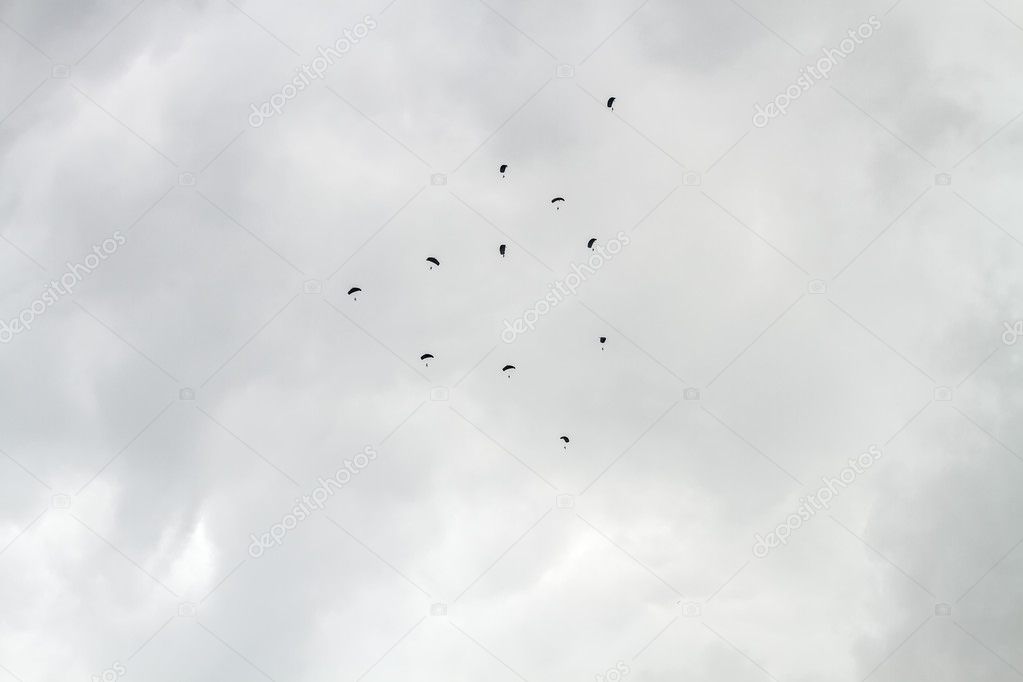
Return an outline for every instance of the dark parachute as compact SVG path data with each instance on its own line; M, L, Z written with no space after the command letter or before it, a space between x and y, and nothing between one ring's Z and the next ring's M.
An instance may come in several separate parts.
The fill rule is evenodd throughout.
M434 266L438 266L438 268L440 264L438 259L434 257L431 256L426 259L427 263L431 263L430 269L432 270Z
M434 355L427 353L422 355L421 355L420 359L425 362L425 364L428 368L429 364L429 360L434 359Z
M505 173L508 167L508 165L507 164L503 164L499 167L499 171L502 175L503 178Z
M587 243L587 247L591 249L592 250L594 245L596 241L596 238L590 238Z
M613 110L613 105L615 101L616 97L610 97L607 101L607 108L608 108Z
M551 204L557 204L565 201L563 197L556 197L551 200ZM556 206L556 210L560 210L560 207Z
M512 372L516 370L516 367L513 365L506 365L501 369L506 375L509 379L512 375Z
M606 337L602 336L600 337L599 338L599 342L601 345L601 349L603 352L604 348L604 345L606 341Z
M352 287L347 292L349 296L353 296L353 294L356 294L362 292L361 288L357 287ZM357 295L352 298L357 301Z
M504 257L506 253L506 245L502 243L499 247L499 252L502 257Z

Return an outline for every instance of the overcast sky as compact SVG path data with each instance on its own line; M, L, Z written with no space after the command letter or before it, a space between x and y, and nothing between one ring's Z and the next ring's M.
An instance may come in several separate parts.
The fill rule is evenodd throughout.
M1023 382L1023 147L1023 6L1011 0L774 1L674 0L0 0L0 682L273 680L581 682L1019 680L1023 677Z

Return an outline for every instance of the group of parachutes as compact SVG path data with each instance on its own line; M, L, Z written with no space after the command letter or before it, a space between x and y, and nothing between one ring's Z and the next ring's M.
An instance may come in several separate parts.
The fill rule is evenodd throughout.
M433 256L427 256L426 261L430 270L440 266L440 260ZM363 290L357 286L353 286L348 290L347 294L357 302L359 294ZM513 365L505 364L501 371L510 379L517 368ZM425 353L420 356L420 361L424 362L425 366L429 368L429 363L435 356L429 353ZM559 204L565 201L564 197L558 196L550 200L556 210L560 210ZM502 178L506 177L509 164L501 164L498 169ZM507 244L500 244L498 250L502 258L506 257ZM567 435L563 435L559 438L563 443L563 449L567 449L570 440ZM593 250L597 238L590 238L586 243L587 248ZM615 97L610 97L607 101L607 108L613 110ZM601 336L598 340L603 351L607 337Z

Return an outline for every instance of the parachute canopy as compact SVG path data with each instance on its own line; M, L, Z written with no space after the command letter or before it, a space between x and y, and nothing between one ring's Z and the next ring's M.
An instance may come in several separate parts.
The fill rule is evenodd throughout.
M357 287L353 287L348 290L348 295L351 295L362 291L361 288Z
M566 444L570 442L570 439L566 436L564 435L560 437L560 441L561 439Z
M506 372L510 370L514 370L517 368L513 365L505 365L502 369L503 372Z
M610 97L607 101L607 108L611 109L613 106L614 102L616 98L614 97Z
M431 354L427 353L422 355L421 355L420 359L423 360L432 359L435 357Z
M599 338L599 342L602 344L606 342L606 337L602 336L600 337Z
M592 249L596 241L596 238L590 238L587 243L587 247Z
M506 164L502 164L499 168L499 172L503 174L505 173L508 167L508 165Z
M552 204L565 201L563 197L556 197L551 200Z
M426 261L433 264L434 265L439 266L439 260L436 258L431 256L426 259Z
M499 247L499 252L501 256L505 256L506 250L506 245L502 243Z

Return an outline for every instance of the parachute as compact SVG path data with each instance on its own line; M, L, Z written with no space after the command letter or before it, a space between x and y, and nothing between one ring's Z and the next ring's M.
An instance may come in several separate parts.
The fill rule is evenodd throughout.
M425 362L425 364L428 368L429 364L429 360L434 359L434 355L427 353L420 356L420 360Z
M568 437L569 436L564 435L560 437L560 439L564 444L562 449L567 450L567 445L568 445L570 441Z
M499 247L499 252L502 257L504 257L506 252L506 245L502 243Z
M438 266L438 268L440 264L438 259L434 257L431 256L426 259L427 263L431 263L430 269L432 270L434 266Z
M507 164L503 164L499 167L499 171L502 175L503 178L508 167Z
M602 336L600 337L599 338L599 342L601 345L601 349L603 352L604 348L604 345L606 341L606 337Z
M560 202L564 202L565 201L563 197L556 197L551 200L551 204L556 204ZM559 210L561 208L556 206L556 209Z
M566 444L570 442L570 439L566 436L564 435L560 437L560 441L561 439Z
M360 293L362 291L361 288L357 287L352 287L347 292L350 297L354 294ZM356 296L352 299L358 301L357 296Z
M502 369L502 370L506 375L509 379L512 375L511 372L517 369L514 365L505 365Z
M596 238L590 238L587 243L587 247L591 249L592 250L594 245L596 241Z
M614 97L610 97L607 101L607 108L613 110L613 105L616 98Z

